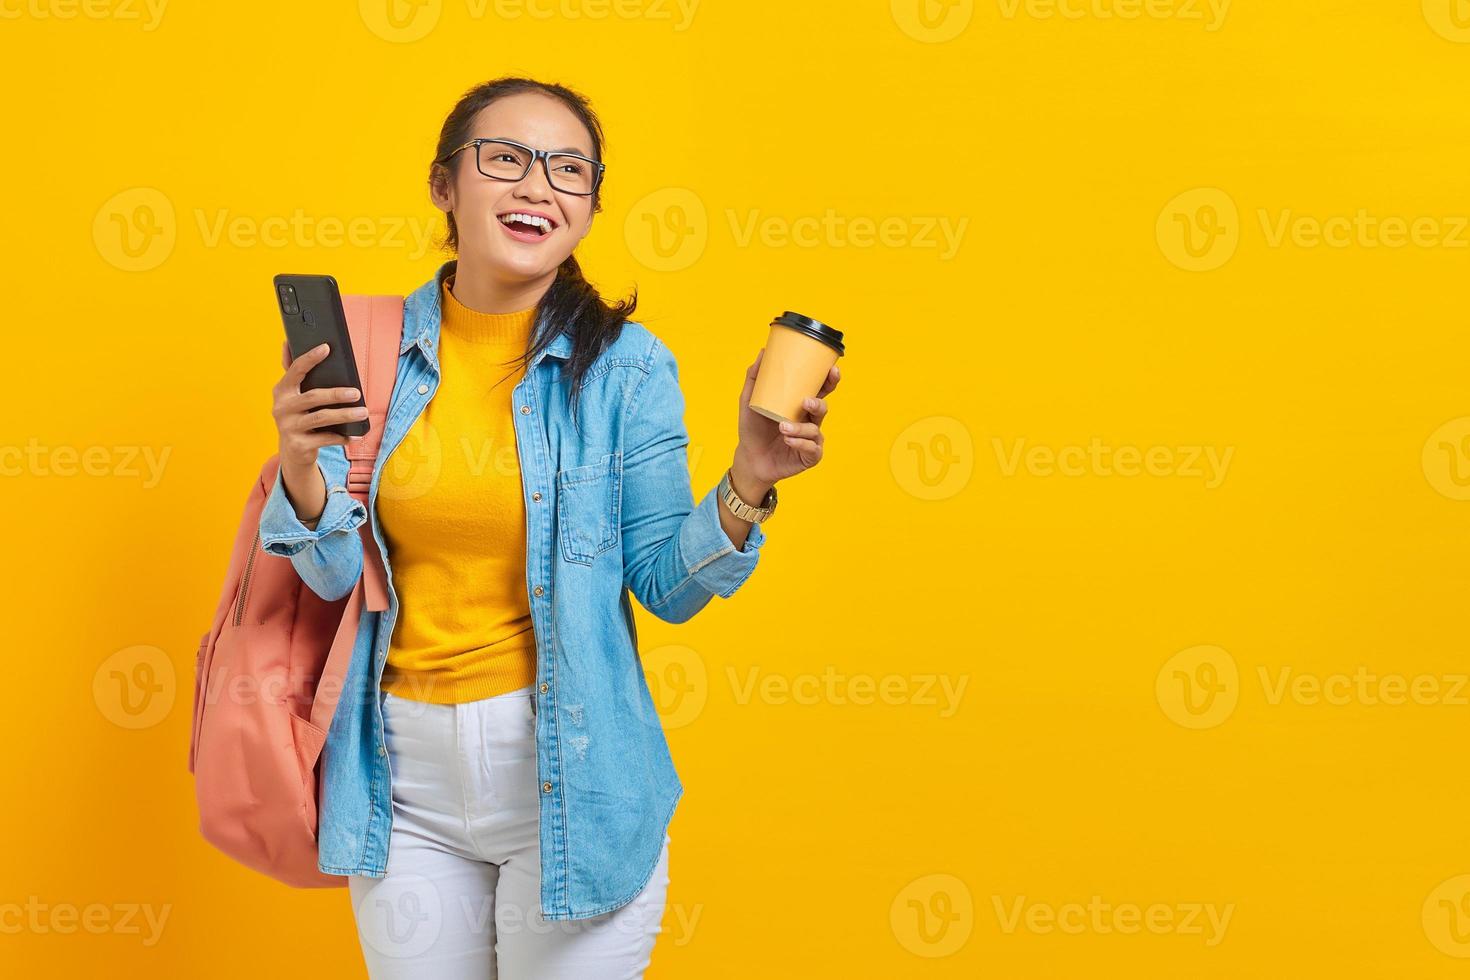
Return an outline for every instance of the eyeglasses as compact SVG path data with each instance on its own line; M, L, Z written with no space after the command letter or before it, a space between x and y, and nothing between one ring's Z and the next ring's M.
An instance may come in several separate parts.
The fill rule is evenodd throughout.
M480 173L492 179L506 181L519 181L526 177L538 159L542 162L550 185L556 190L573 195L588 196L596 192L606 167L600 162L575 153L540 150L513 141L502 139L477 138L467 142L440 158L439 163L446 164L456 154L471 147L476 148L476 164Z

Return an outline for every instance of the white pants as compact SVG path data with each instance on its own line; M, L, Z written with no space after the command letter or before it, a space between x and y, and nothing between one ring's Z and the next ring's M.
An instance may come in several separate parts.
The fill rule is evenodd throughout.
M649 884L629 904L591 919L547 921L540 916L539 789L535 746L532 686L468 703L436 705L382 693L393 788L393 820L386 877L352 876L348 881L364 957L372 980L485 980L630 980L643 977L660 926L668 881L668 835Z

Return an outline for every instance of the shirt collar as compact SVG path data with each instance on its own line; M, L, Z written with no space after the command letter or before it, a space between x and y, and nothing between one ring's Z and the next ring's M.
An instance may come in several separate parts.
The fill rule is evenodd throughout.
M417 345L425 356L437 367L436 348L438 344L442 315L441 289L443 281L454 272L458 260L449 260L441 265L434 278L417 288L405 301L404 325L399 354L403 354L412 346ZM543 351L527 366L528 371L543 357L570 358L572 351L572 337L564 330L558 329L557 334Z

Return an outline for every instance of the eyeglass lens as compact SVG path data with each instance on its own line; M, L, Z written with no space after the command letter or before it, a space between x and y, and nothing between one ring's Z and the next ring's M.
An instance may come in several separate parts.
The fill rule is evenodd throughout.
M479 145L479 170L488 177L508 180L520 180L528 173L534 158L524 147L497 141L488 141ZM587 194L593 190L597 170L591 163L577 156L552 153L546 161L551 185L556 189L575 194Z

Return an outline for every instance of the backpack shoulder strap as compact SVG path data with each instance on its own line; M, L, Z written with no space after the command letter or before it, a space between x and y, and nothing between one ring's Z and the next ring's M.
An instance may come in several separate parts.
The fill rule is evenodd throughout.
M351 342L368 412L369 432L361 438L352 440L344 447L349 463L347 491L367 507L372 476L381 444L397 373L399 349L402 340L404 296L342 295ZM371 611L388 609L388 601L385 566L374 539L370 520L361 527L364 549L365 608Z

